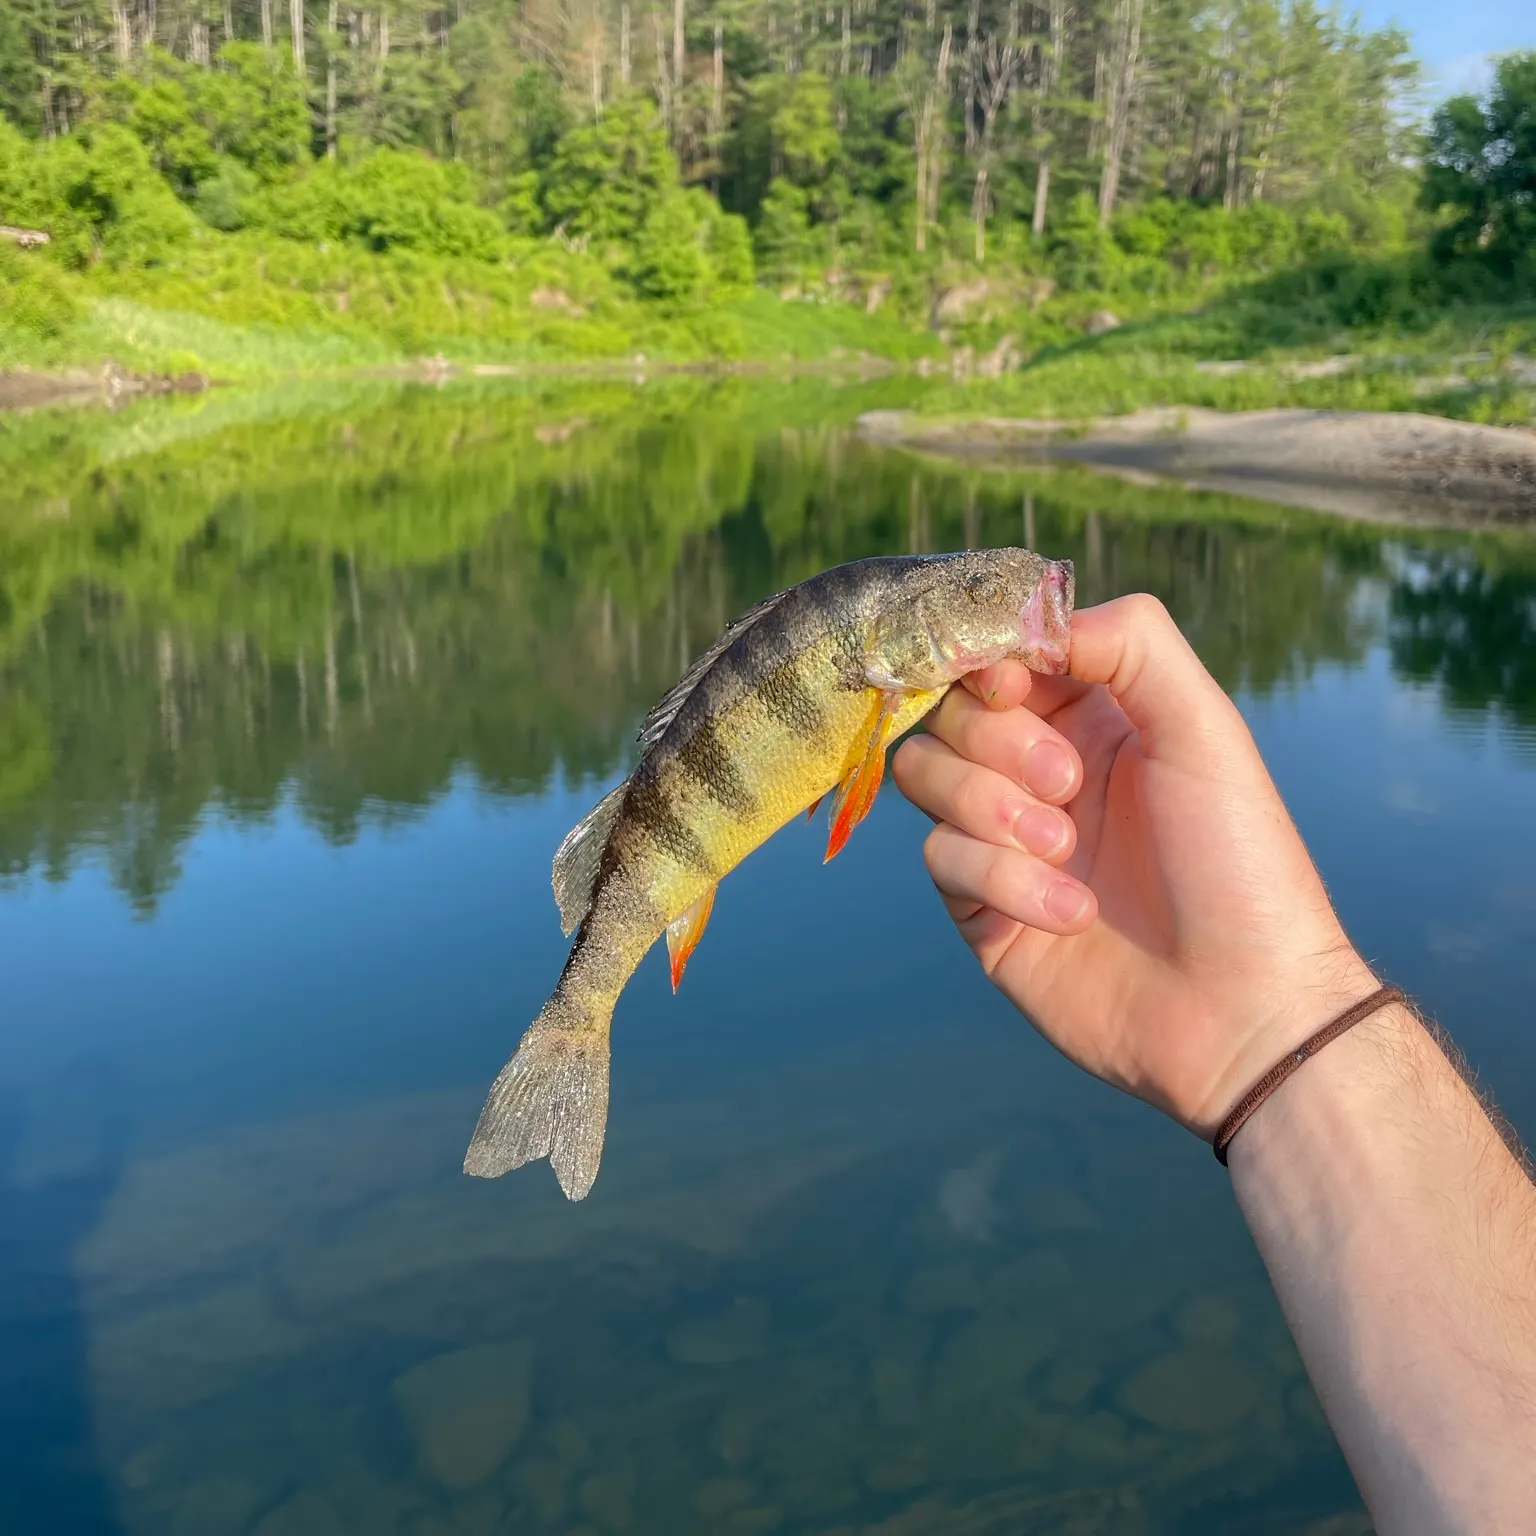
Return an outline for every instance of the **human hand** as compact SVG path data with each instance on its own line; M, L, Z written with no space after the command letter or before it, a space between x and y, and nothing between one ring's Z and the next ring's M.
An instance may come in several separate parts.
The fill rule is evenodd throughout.
M970 676L929 716L928 733L905 742L892 765L901 792L939 823L924 845L927 867L955 923L993 981L1066 1056L1095 1075L1159 1107L1209 1140L1236 1100L1289 1050L1375 987L1377 981L1350 944L1241 716L1156 599L1138 594L1075 614L1069 676L1040 678L1012 661Z

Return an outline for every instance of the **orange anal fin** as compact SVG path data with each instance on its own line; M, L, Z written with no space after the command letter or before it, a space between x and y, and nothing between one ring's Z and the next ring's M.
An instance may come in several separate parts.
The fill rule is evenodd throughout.
M666 935L670 960L672 989L675 993L683 976L688 960L702 937L709 920L718 886L712 884L691 906L668 925Z
M822 802L825 798L824 793L816 799L809 807L806 813L806 821L813 819Z
M902 705L904 695L896 692L882 691L875 695L867 732L863 737L861 757L848 769L837 789L832 809L828 845L824 862L829 861L845 846L854 827L862 821L872 807L883 778L887 727Z

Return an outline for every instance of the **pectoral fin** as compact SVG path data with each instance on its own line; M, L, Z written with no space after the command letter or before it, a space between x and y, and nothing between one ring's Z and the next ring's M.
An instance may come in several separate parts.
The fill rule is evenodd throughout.
M898 714L907 695L896 691L876 691L873 695L867 728L856 739L858 756L851 763L837 789L832 807L828 847L824 862L829 861L844 847L854 827L860 823L871 809L883 777L887 731L894 717Z
M670 959L672 988L675 993L683 976L689 958L703 935L711 913L718 885L714 883L687 910L669 924L665 932Z

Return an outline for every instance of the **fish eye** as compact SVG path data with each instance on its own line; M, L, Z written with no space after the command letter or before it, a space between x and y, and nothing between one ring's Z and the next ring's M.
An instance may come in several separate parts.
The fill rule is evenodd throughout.
M965 590L969 598L977 604L1000 605L1006 600L1006 592L1003 582L996 576L981 571L970 576L965 583Z

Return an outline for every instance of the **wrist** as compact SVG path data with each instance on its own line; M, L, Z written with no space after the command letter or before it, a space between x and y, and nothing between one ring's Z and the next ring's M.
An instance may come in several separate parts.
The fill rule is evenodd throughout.
M1223 1068L1211 1086L1197 1115L1190 1117L1190 1127L1208 1141L1213 1141L1219 1128L1243 1098L1278 1065L1321 1030L1382 987L1379 978L1353 950L1344 946L1294 969L1296 974L1270 983L1267 1004L1247 1012Z
M1290 1187L1317 1169L1347 1170L1346 1184L1388 1173L1397 1160L1389 1145L1405 1132L1400 1113L1411 1092L1422 1093L1426 1082L1420 1055L1429 1050L1443 1068L1449 1065L1407 1004L1393 1001L1309 1058L1256 1109L1227 1149L1229 1165L1241 1199L1273 1180ZM1355 997L1364 996L1374 984L1374 978Z

